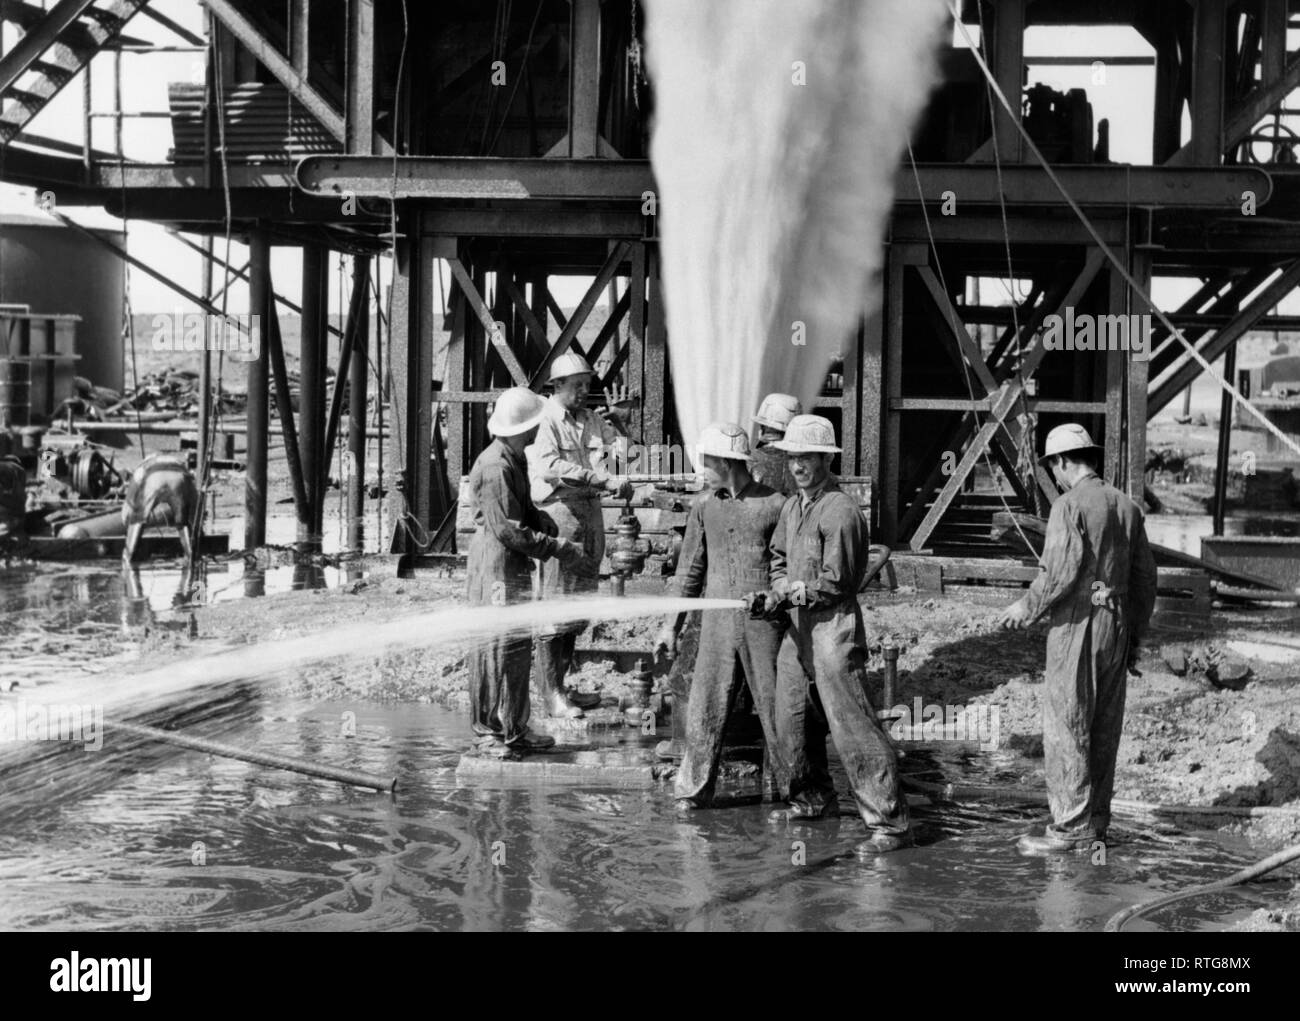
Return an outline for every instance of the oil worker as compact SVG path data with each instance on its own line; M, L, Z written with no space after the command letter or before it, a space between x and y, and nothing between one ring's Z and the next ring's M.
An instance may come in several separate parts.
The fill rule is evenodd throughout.
M767 589L769 575L769 547L785 497L751 478L749 441L742 426L724 422L711 424L702 431L694 455L709 490L692 504L673 585L678 596L732 598ZM675 787L678 809L687 810L708 806L712 798L722 754L724 730L743 675L757 711L769 753L771 772L782 799L788 797L789 773L781 757L776 728L776 663L782 630L778 621L751 618L742 610L716 610L703 613L697 655L686 708L685 745ZM655 653L673 649L686 616L684 612L664 625L656 639Z
M555 525L539 512L529 494L525 447L533 441L545 408L544 399L523 386L506 390L497 400L487 425L494 439L478 457L469 475L469 491L476 529L468 553L468 598L471 605L505 605L531 599L531 559L571 561L581 556L581 546L567 539L555 537ZM530 708L529 678L532 658L531 637L499 635L476 647L469 657L472 729L479 738L479 749L495 757L510 758L552 746L555 739L528 731Z
M907 804L899 785L895 750L879 723L867 694L864 623L857 598L869 564L867 525L855 501L840 489L830 470L833 455L840 452L831 422L816 415L793 416L783 439L773 445L786 453L798 492L785 500L771 545L771 588L760 605L767 615L788 614L790 621L778 657L777 723L782 750L791 773L790 808L773 812L772 819L814 819L838 815L838 803L826 763L825 738L827 727L845 769L860 814L871 836L857 848L860 855L888 852L912 843Z
M772 444L782 439L791 418L802 413L801 403L794 396L781 393L772 393L763 398L757 413L751 417L755 427L754 454L750 465L754 479L788 496L794 493L796 487L789 472L786 455Z
M1125 699L1127 669L1136 662L1139 644L1151 616L1156 594L1156 569L1145 532L1143 513L1131 499L1098 477L1099 449L1083 426L1066 423L1049 432L1040 463L1049 467L1065 492L1051 507L1040 571L1025 595L1005 611L999 621L1004 628L1024 628L1045 616L1051 620L1047 639L1044 702L1044 760L1052 820L1043 834L1025 833L1017 846L1031 855L1087 848L1106 837Z
M606 541L600 500L605 492L625 500L633 494L628 480L607 473L611 451L617 463L626 457L626 439L614 425L621 417L611 404L610 420L585 406L594 370L580 354L567 352L556 358L549 377L554 391L546 402L536 439L527 452L532 498L557 524L559 535L582 546L583 556L566 564L543 563L540 570L542 599L596 591ZM587 624L581 621L561 627L540 630L535 642L536 676L545 711L552 717L579 718L585 710L599 704L599 698L568 691L564 682L572 664L576 639Z

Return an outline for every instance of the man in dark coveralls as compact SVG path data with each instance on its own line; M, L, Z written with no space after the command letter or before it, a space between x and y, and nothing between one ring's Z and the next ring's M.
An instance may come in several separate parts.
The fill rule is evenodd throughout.
M769 544L785 498L751 479L749 441L743 429L734 423L715 423L703 429L695 454L709 489L691 508L674 582L678 596L732 598L766 588L769 569ZM772 778L783 799L788 795L789 772L780 753L776 727L776 659L782 633L778 622L751 618L742 610L713 610L702 613L698 650L686 708L685 751L676 778L677 808L685 811L709 805L717 780L727 719L744 675L767 743ZM656 640L656 652L673 649L686 614L682 613L664 626Z
M773 393L766 396L752 418L755 428L753 455L750 465L752 474L755 480L787 496L791 495L796 488L789 472L786 454L774 446L775 442L781 440L791 419L803 411L798 398L788 394Z
M469 476L469 493L476 526L466 563L469 604L501 606L532 598L531 558L570 561L582 555L581 545L555 535L557 526L538 511L530 496L525 447L534 440L546 401L523 386L506 390L498 399L487 425L495 440L478 456ZM481 643L468 655L473 732L479 737L479 750L498 758L511 758L555 745L554 739L528 731L530 708L531 635L499 635Z
M1040 463L1049 466L1065 492L1051 507L1040 571L1025 596L1006 610L999 621L1006 628L1023 628L1045 616L1049 616L1044 695L1044 759L1052 820L1042 835L1025 834L1018 843L1022 853L1037 854L1083 849L1104 840L1109 823L1116 762L1122 728L1127 669L1136 661L1140 639L1147 628L1156 596L1156 569L1146 536L1142 512L1132 500L1097 476L1100 449L1081 425L1068 423L1050 431Z
M790 808L782 814L791 820L838 815L836 796L826 764L825 737L827 727L846 772L859 811L870 835L857 849L861 856L888 852L912 843L907 803L898 783L896 752L880 725L867 694L864 623L857 599L869 562L867 526L855 501L840 489L830 470L832 456L839 451L831 422L819 416L795 415L776 447L786 452L798 492L786 500L771 543L771 589L764 601L767 614L788 613L791 622L778 656L778 729L791 774Z

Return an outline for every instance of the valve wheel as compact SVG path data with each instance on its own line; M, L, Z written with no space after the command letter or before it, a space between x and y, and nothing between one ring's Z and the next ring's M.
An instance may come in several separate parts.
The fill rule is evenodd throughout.
M1276 118L1256 127L1248 137L1243 141L1241 151L1243 158L1248 162L1260 165L1289 165L1298 163L1297 149L1300 145L1300 135Z

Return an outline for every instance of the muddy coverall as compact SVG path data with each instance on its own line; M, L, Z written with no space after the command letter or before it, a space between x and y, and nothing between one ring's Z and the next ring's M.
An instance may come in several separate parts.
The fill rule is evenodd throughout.
M536 440L527 450L532 500L555 521L559 535L583 546L583 557L565 566L553 561L540 566L541 598L554 599L566 594L595 593L606 544L601 504L604 479L608 477L603 465L622 437L599 415L585 407L570 413L553 396L549 398ZM576 640L588 623L579 621L539 630L534 647L539 694L545 699L562 688L572 662Z
M739 689L740 674L748 685L767 744L772 775L783 800L788 795L789 779L776 729L776 663L783 626L778 622L751 619L744 610L713 610L702 613L697 656L686 707L686 749L676 779L675 796L705 803L711 798L717 778L727 720ZM766 590L769 578L769 547L785 498L764 485L751 482L733 497L724 487L695 500L690 512L673 588L684 597L738 598L747 593Z
M1145 532L1142 512L1127 496L1094 475L1083 478L1055 502L1050 512L1040 572L1023 599L1030 623L1047 614L1051 622L1047 640L1044 703L1044 757L1052 822L1047 832L1069 838L1102 838L1108 828L1116 762L1122 727L1129 649L1139 641L1149 622L1156 595L1156 569Z
M525 458L497 438L478 457L469 476L469 495L476 525L467 560L467 596L471 605L505 605L532 599L531 558L551 558L555 553L554 525L539 512L530 498ZM473 731L480 735L494 735L508 744L526 734L530 714L529 677L532 656L529 637L501 635L484 641L468 655Z
M826 764L825 737L827 727L848 777L860 815L872 832L901 835L910 829L906 801L899 788L895 750L880 725L867 695L864 624L857 597L869 560L867 525L853 499L843 492L832 477L805 507L803 494L798 492L786 500L771 545L771 580L777 590L783 580L795 588L795 603L800 599L797 583L802 583L805 602L788 611L791 622L778 655L778 728L792 777L790 801L820 809L835 792Z

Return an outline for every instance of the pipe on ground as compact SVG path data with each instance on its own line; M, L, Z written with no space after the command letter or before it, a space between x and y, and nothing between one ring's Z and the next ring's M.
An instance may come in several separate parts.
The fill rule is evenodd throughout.
M385 792L395 792L397 780L364 772L332 767L295 758L241 748L154 727L112 720L109 727L143 740L162 742L186 749L330 780L354 786Z

